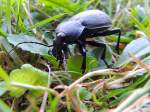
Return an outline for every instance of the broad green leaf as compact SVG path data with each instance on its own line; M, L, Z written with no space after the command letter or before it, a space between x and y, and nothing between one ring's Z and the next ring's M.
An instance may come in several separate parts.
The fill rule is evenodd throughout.
M68 69L69 71L73 71L81 73L81 68L83 57L80 55L75 55L77 56L72 56L68 59L67 64ZM90 71L91 69L96 67L97 66L97 62L96 58L95 58L91 56L87 56L86 59L86 71Z
M22 65L21 69L17 69L13 70L10 74L10 81L12 82L16 82L24 84L37 85L43 86L47 86L48 74L47 72L44 72L39 69L36 68L28 64L23 64L25 65ZM23 94L27 89L18 87L12 87L11 90L10 94L13 96L19 96Z
M9 82L9 77L7 73L6 73L4 69L2 69L1 65L0 68L0 79L1 77L4 81Z
M128 64L131 60L132 62L132 59L130 55L131 54L138 58L140 58L145 55L149 53L150 53L150 41L146 38L139 38L135 40L134 40L126 46L121 55L120 56L120 57L117 62L117 63L113 66L118 67Z
M2 100L0 98L0 112L13 112L9 106Z
M48 53L49 48L45 46L34 43L26 43L18 45L18 47L26 51L28 51L32 53L43 55ZM20 43L25 42L35 42L42 43L42 42L34 37L26 35L20 34L18 35L9 35L7 38L9 42L10 43L14 45L15 46Z

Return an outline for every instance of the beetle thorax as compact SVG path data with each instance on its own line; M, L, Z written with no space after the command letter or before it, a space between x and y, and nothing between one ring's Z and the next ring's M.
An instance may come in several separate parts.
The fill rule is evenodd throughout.
M82 26L80 22L76 21L66 21L68 22L64 22L58 25L58 27L56 29L56 35L57 37L55 38L60 38L58 35L62 33L65 35L65 39L64 40L67 44L71 44L75 42L77 39L78 41L78 39L81 35L84 28L84 26Z

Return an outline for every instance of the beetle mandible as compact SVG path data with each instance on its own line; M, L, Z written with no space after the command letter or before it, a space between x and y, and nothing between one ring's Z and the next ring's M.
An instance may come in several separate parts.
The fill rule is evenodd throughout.
M116 48L116 49L119 53L119 45L121 33L121 30L117 28L118 29L111 29L112 24L111 21L110 17L104 12L100 10L86 10L88 11L80 12L80 13L75 15L66 21L59 24L56 28L56 37L54 41L53 42L52 54L59 60L60 60L60 63L62 63L64 58L66 58L68 55L68 50L69 52L68 45L73 44L77 44L79 47L79 51L83 57L83 60L81 68L82 69L82 73L84 73L86 68L86 44L98 47L102 47L104 48L103 51L101 58L108 67L110 67L105 59L105 57L106 45L97 41L88 41L85 39L99 36L105 36L114 34L118 34L118 38Z

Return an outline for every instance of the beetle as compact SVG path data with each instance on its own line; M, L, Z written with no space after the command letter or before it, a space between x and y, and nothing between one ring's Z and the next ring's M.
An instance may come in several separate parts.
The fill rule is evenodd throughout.
M110 17L104 12L100 10L86 10L75 15L66 21L63 22L59 24L58 25L55 30L56 34L56 37L53 42L53 45L47 45L42 43L32 42L22 42L17 44L16 46L17 46L24 43L35 43L49 47L53 47L52 50L52 55L56 57L60 62L60 64L62 64L64 59L68 57L68 54L69 50L68 45L75 44L79 46L79 51L83 57L83 59L81 67L82 73L84 73L86 69L86 51L87 53L86 46L87 44L90 45L103 48L102 56L100 58L103 60L107 67L110 67L105 59L106 48L106 44L96 41L89 41L86 39L100 36L106 36L116 34L118 34L116 49L119 54L119 45L120 41L121 31L119 28L113 29L111 29L112 23Z
M88 10L79 13L75 15L66 21L59 24L56 28L56 37L53 43L52 55L53 54L59 61L60 59L60 63L62 63L63 59L68 57L68 45L73 44L77 44L79 47L79 51L83 57L82 65L81 67L82 73L84 73L86 68L86 46L87 44L90 45L104 48L103 51L101 58L103 60L107 67L110 67L105 59L106 45L97 41L89 41L86 39L91 38L98 36L106 36L114 34L118 34L118 38L116 48L116 49L119 54L119 45L120 41L121 31L119 28L113 29L111 29L112 23L110 17L104 12L100 10Z

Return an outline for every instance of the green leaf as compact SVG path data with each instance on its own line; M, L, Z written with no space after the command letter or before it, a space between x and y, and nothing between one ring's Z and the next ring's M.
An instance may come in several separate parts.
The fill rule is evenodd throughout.
M43 55L48 53L49 48L45 46L34 43L26 43L18 45L18 47L26 51L28 51L32 53ZM9 35L7 38L9 42L10 43L14 45L15 47L18 43L27 42L34 42L43 43L41 41L32 36L24 35L25 34L20 34L18 35Z
M48 101L52 103L49 103L49 105L47 111L48 112L56 112L58 104L59 104L60 99L57 97L52 98L52 96L50 96L48 100L50 100Z
M0 100L0 112L13 112L9 106L2 100Z
M5 10L6 8L5 12L6 10L7 23L8 32L11 33L12 33L11 28L11 15L12 17L11 12L11 0L6 0L6 3Z
M5 69L4 71L0 65L0 79L1 77L4 81L9 82L9 77L7 73L6 74Z
M81 87L79 91L79 93L81 100L90 100L92 97L91 91L90 93L86 88L82 87Z
M137 19L133 16L130 16L130 20L135 24L136 24L139 29L140 30L144 32L147 36L149 39L150 37L150 33L148 29L147 31L147 27L146 27Z
M87 9L92 3L96 1L97 0L88 0L88 1L83 3L82 1L82 6L81 4L80 8L81 6L80 11L83 11Z
M101 58L103 54L104 48L100 47L98 47L93 49L90 51L90 54L95 57L98 61L98 67L103 67L103 68L107 67L103 60ZM111 50L110 46L106 45L105 59L107 61L108 65L111 65L112 63L112 48Z
M50 7L51 5L51 7L55 5L56 8L56 6L60 8L60 7L64 9L65 10L74 12L80 8L80 5L76 4L69 0L61 0L61 2L57 0L42 0L38 1L40 2L44 4L45 4L46 7Z
M47 86L48 80L47 82L48 78L48 73L46 72L44 72L34 67L29 64L25 64L20 68L22 69L17 69L12 71L10 74L10 81L12 82L16 82L24 84L37 85L43 86ZM23 94L27 89L18 87L12 87L11 90L10 94L13 96L19 96Z
M3 35L1 36L6 37L7 35L5 32L4 33L0 27L0 36Z
M0 37L0 44L4 47L7 52L8 52L13 49L9 43L8 42L6 38ZM23 62L22 61L14 51L12 54L9 54L13 60L16 65L18 66L22 65Z
M59 66L59 61L57 61L57 60L54 56L46 54L42 56L44 57L43 58L49 62L51 63L49 64L51 64L53 68L58 68Z
M73 71L81 73L81 71L82 73L81 68L83 57L80 55L74 55L76 56L71 56L68 60L67 62L67 66L69 71ZM97 62L96 58L95 58L91 56L87 56L86 59L86 71L89 71L97 66Z
M8 89L6 85L6 82L2 81L1 83L0 81L0 96L1 96L5 93L6 93Z
M131 60L132 62L132 59L130 55L131 54L138 58L140 58L145 55L149 53L150 53L150 43L148 39L146 38L139 38L135 40L134 40L126 46L124 50L123 51L123 52L117 62L117 63L113 66L118 67L128 64Z
M120 39L120 43L128 43L132 41L134 39L126 37L125 36L121 36ZM110 36L106 38L110 41L117 42L118 36L112 35L114 36Z

